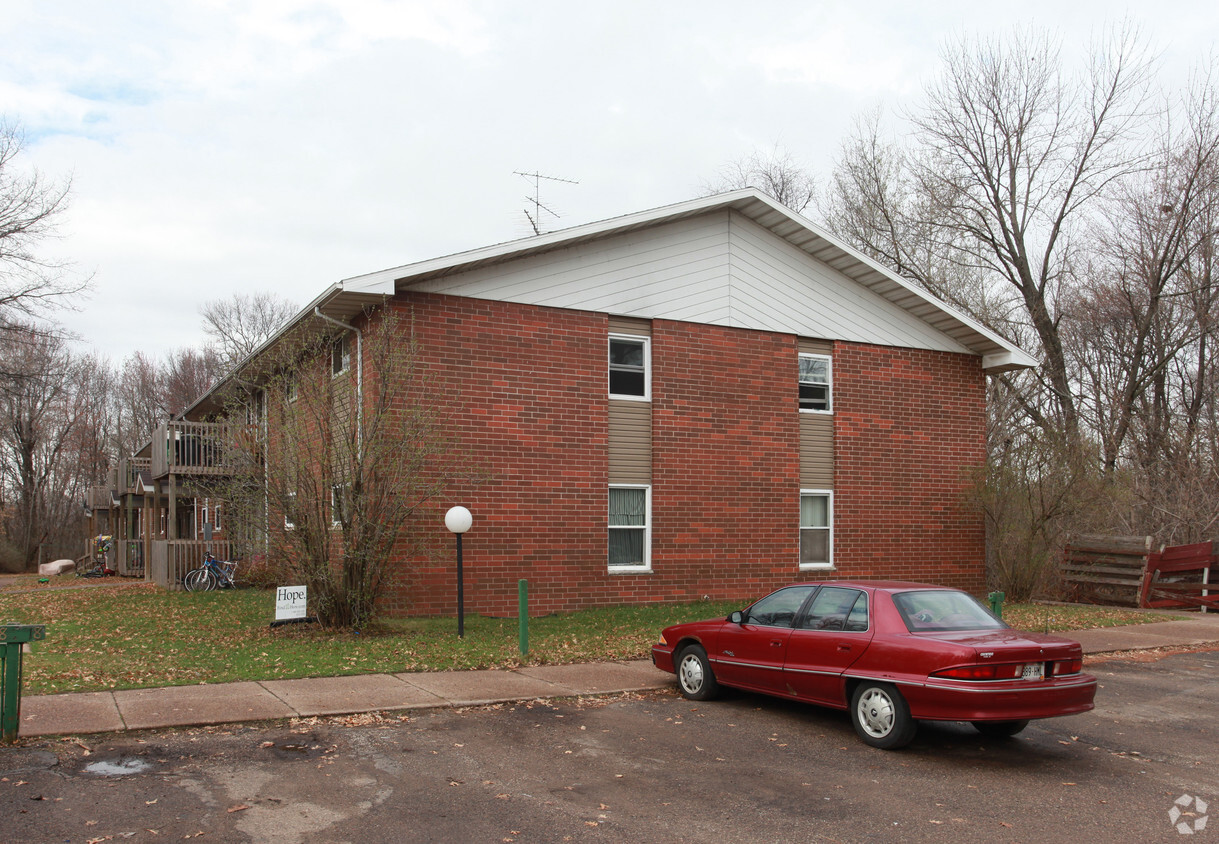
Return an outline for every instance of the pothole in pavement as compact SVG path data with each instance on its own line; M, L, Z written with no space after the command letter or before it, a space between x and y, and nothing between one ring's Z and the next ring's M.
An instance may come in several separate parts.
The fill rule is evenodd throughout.
M144 759L131 756L121 756L114 759L100 759L86 764L82 770L86 773L101 776L127 776L142 773L152 768L152 763Z

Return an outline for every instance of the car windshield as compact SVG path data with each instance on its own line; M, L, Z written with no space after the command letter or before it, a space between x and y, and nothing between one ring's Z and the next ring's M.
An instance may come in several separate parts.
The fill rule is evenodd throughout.
M918 590L893 594L893 601L910 632L962 631L1002 629L1008 627L972 596L966 593L953 590Z

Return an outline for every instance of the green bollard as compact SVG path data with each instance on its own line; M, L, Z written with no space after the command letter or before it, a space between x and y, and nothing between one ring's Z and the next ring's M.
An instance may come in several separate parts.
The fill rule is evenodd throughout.
M27 643L45 639L45 629L44 625L28 625L6 624L0 627L0 740L7 742L16 741L20 720L21 679L22 671L22 650Z
M519 579L518 584L519 642L519 647L521 655L528 654L528 581L524 579Z
M1006 594L1000 590L989 593L988 597L990 604L991 611L997 618L1002 619L1002 605Z

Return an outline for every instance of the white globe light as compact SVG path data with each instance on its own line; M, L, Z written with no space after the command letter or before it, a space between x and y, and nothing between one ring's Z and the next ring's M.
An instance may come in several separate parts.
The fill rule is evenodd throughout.
M472 514L465 506L456 506L449 509L445 516L445 526L451 532L460 534L468 531L472 524Z

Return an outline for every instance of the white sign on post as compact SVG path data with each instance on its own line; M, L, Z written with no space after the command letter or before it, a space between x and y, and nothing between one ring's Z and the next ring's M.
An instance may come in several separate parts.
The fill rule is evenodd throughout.
M307 587L301 586L278 587L276 599L276 620L301 619L306 618L307 594Z

